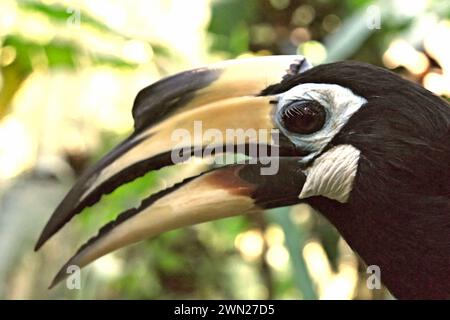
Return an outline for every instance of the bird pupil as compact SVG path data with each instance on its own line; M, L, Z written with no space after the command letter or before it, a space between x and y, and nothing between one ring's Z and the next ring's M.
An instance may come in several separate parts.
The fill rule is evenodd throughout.
M326 116L324 108L319 102L312 100L303 100L301 101L295 101L285 106L281 111L281 122L286 129L292 132L302 134L309 134L320 130L324 125Z

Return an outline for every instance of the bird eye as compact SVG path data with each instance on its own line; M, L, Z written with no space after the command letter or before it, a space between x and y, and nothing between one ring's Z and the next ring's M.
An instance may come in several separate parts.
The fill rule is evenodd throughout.
M301 100L299 101L294 101L284 106L280 112L280 116L281 124L288 130L294 133L305 134L309 134L317 131L321 129L325 123L326 113L323 106L318 102L314 100Z

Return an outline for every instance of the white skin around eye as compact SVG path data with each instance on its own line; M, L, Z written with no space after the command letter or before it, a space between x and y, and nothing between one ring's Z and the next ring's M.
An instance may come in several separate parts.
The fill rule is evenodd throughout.
M334 84L328 84L306 83L294 87L278 96L278 104L277 113L287 104L297 100L316 100L325 108L326 114L326 120L323 128L316 132L309 134L299 134L290 132L284 128L279 121L279 117L275 113L275 121L280 129L291 141L302 149L310 151L309 155L301 159L300 163L306 163L319 154L323 149L342 128L354 113L360 109L368 100L355 94L350 89Z

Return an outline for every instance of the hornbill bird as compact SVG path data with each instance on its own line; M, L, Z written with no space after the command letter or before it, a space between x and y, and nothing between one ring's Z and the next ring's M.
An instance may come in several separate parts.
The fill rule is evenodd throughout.
M273 56L234 60L188 71L166 78L143 89L136 97L132 112L135 123L135 132L84 173L55 210L37 242L36 250L78 213L118 187L150 171L174 164L173 152L192 154L216 143L212 136L203 135L184 147L171 134L178 128L193 135L193 123L200 120L204 129L213 129L220 133L233 129L266 131L270 136L263 140L249 136L239 142L226 134L220 144L248 154L252 146L269 148L265 158L279 163L275 174L263 174L264 161L242 162L213 168L148 197L137 207L122 213L79 249L55 277L53 285L64 279L68 265L83 266L116 249L176 228L221 218L300 203L307 203L326 217L367 264L380 266L383 282L395 297L403 299L426 298L450 298L450 108L447 102L418 85L382 68L368 64L348 61L312 66L302 56Z

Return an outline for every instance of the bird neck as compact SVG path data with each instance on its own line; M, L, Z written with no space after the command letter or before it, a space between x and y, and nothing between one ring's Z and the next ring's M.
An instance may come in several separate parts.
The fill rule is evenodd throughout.
M396 298L403 299L416 299L420 298L435 299L450 298L450 222L449 218L450 204L446 198L410 199L399 199L394 207L386 203L370 204L354 201L346 205L342 205L330 200L319 197L311 200L311 204L323 213L336 227L349 244L360 256L367 265L375 265L379 267L381 272L381 280Z

